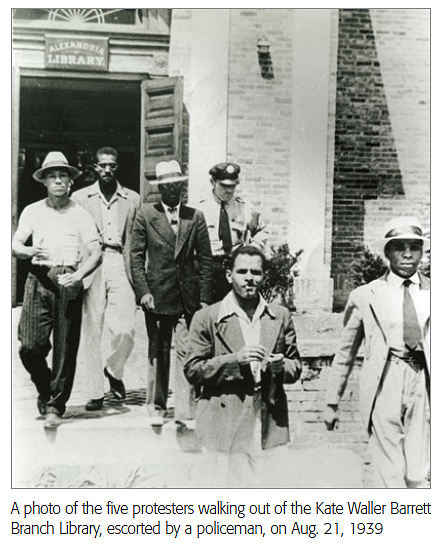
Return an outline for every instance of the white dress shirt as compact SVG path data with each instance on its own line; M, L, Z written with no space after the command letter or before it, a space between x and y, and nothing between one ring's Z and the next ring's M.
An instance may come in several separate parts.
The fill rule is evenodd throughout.
M121 236L119 230L118 205L118 200L121 190L121 186L117 182L117 188L114 194L108 202L100 190L99 194L103 225L102 238L103 236L103 243L112 246L122 246Z
M403 323L404 279L389 271L387 278L387 283L388 289L385 304L389 308L388 317L389 339L390 347L395 351L402 352L407 351L403 339L404 324ZM429 299L427 290L421 290L420 285L420 279L417 272L409 279L411 283L409 287L409 291L415 307L419 323L422 329L429 314Z
M175 234L179 233L178 232L179 222L180 203L175 207L170 207L163 202L162 201L162 205L165 211L166 215L167 218Z
M260 320L268 305L261 295L259 295L259 302L251 321L246 312L239 306L232 289L222 301L218 318L219 320L229 315L235 314L238 318L245 345L251 345L255 346L260 344L261 334L261 322ZM252 373L256 383L260 383L260 374L261 366L266 364L266 361L260 362L256 361L251 364Z

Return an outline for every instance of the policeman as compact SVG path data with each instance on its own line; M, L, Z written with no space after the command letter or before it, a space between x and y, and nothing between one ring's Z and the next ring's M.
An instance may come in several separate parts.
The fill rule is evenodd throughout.
M214 281L214 302L219 301L230 291L230 286L226 280L224 262L229 253L241 244L250 244L255 245L264 250L268 235L260 214L252 206L234 193L239 182L240 166L234 163L225 162L214 165L210 170L212 189L212 195L208 198L200 201L196 206L204 213L209 233L214 263L213 277Z

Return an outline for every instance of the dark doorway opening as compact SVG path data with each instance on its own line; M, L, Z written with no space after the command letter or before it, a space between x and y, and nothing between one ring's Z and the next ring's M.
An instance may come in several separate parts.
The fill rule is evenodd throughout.
M29 204L45 197L46 193L44 186L32 178L32 173L40 167L47 153L55 150L63 152L71 165L76 166L83 174L75 181L74 190L95 183L95 173L93 169L95 151L103 146L110 146L118 150L120 167L118 174L119 181L125 186L138 192L140 188L140 139L141 95L140 81L102 80L97 79L22 77L20 92L20 129L18 197L18 215ZM23 300L23 290L29 264L18 260L17 269L17 303Z

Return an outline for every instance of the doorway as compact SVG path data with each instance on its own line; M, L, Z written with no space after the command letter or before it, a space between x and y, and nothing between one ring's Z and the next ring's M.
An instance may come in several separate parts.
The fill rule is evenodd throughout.
M76 166L83 174L75 181L74 190L95 183L95 172L93 168L95 150L103 146L114 147L119 153L120 168L118 172L118 180L125 186L140 193L140 147L141 91L139 81L130 81L51 77L20 77L19 164L17 202L17 211L19 216L24 207L47 196L44 186L32 179L32 173L40 167L47 153L54 150L63 152L71 165ZM29 263L17 259L17 277L16 302L22 302L24 285L27 274Z

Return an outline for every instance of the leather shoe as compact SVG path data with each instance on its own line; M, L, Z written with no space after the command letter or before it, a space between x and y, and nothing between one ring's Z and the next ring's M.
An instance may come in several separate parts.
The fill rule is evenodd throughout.
M37 407L40 414L40 415L45 416L47 413L47 406L48 400L44 399L39 396L38 395L37 402Z
M93 399L89 400L85 406L85 410L88 411L94 411L101 410L103 406L103 402L104 398L100 398L98 399Z
M108 379L110 384L111 392L116 399L121 400L125 399L126 395L125 387L123 381L117 379L111 375L108 371L106 367L104 369L104 374Z
M46 428L52 428L57 427L62 424L62 420L61 418L57 413L53 412L49 412L46 417L44 424L45 429Z
M159 415L155 415L153 416L149 416L148 419L148 423L153 427L162 427L164 424L164 417L163 417Z

